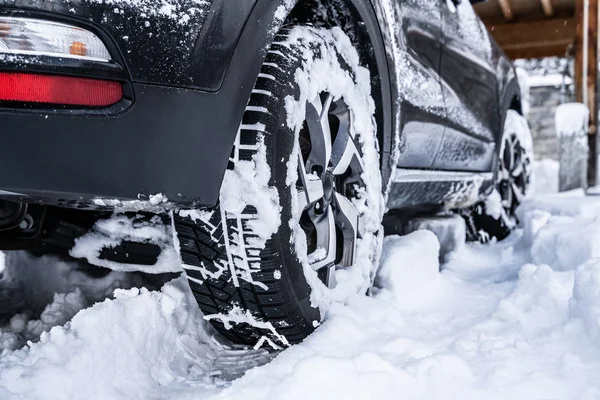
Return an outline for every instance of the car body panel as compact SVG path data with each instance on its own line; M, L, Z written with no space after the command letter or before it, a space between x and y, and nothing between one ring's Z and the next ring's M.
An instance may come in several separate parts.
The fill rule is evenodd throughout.
M448 209L456 209L469 206L493 189L494 177L492 172L482 173L411 169L397 168L388 202L389 209L416 208L439 210Z
M430 168L434 166L435 157L442 141L444 128L444 116L445 110L440 79L441 45L442 37L442 25L440 8L437 2L424 2L417 0L398 1L396 6L400 8L400 23L401 29L397 30L397 41L404 45L403 51L404 61L402 81L413 85L412 90L404 90L401 105L402 122L400 126L398 166L408 168Z
M128 111L117 117L92 117L85 115L75 116L62 113L14 112L0 112L3 146L0 146L0 159L3 165L10 166L11 173L2 175L0 182L4 190L44 198L49 202L58 202L70 199L90 200L96 198L134 199L160 193L175 201L209 204L215 201L230 152L232 138L214 134L209 145L198 141L199 126L210 132L229 128L218 119L207 120L205 114L196 112L199 106L217 113L222 100L213 95L207 96L196 91L134 83L134 90L138 94L135 105ZM183 197L188 193L195 193L193 197ZM182 188L187 188L189 192L178 192ZM174 171L187 172L174 175Z
M51 17L60 16L61 20L82 21L106 32L123 58L125 65L135 82L165 85L216 91L221 85L231 57L246 21L257 0L243 0L234 5L226 1L208 1L180 0L165 2L161 7L150 1L130 2L125 1L105 2L92 0L51 1L39 0L0 0L0 10L3 14L18 15L28 14Z
M275 14L280 3L263 0L254 6L229 62L224 81L217 92L142 83L132 83L134 103L124 111L113 115L91 115L73 110L37 110L0 108L1 133L4 145L0 155L0 164L9 167L12 173L0 177L0 187L7 191L31 196L30 201L42 200L48 204L75 202L90 204L89 199L100 198L137 199L160 193L169 198L173 203L190 207L216 204L222 179L247 101L273 36L277 30ZM0 63L0 69L63 72L58 64L49 69L36 58L30 58L19 64ZM65 21L76 20L79 24L104 31L105 27L75 18L67 11L63 10ZM28 17L48 17L48 10L36 12L27 7ZM125 51L122 58L128 74L134 75ZM0 7L0 13L14 13L14 7ZM63 14L51 13L51 19L63 19ZM85 67L67 73L87 73ZM27 158L15 157L17 153L33 155ZM265 18L274 23L265 29Z
M444 79L444 71L441 71L441 82L443 97L449 104L444 103L444 111L440 112L439 108L426 107L436 98L432 96L415 96L413 92L423 93L422 86L428 80L419 78L418 74L406 74L407 66L406 58L409 51L406 46L406 39L388 40L390 64L395 67L395 73L399 76L397 88L399 101L404 112L411 104L420 109L415 112L426 113L419 119L433 121L444 126L444 142L440 147L433 164L428 168L419 167L421 169L455 171L490 172L495 173L498 147L501 139L506 108L515 108L514 99L520 97L516 76L511 62L487 32L474 14L479 28L483 28L478 34L487 41L486 62L484 66L476 66L486 72L481 76L489 76L491 68L497 75L488 82L484 82L486 101L479 101L478 97L466 95L464 91L459 95ZM412 182L408 183L397 180L392 181L388 198L388 209L395 209L412 207L418 203L420 197L426 204L446 203L448 184L432 180L424 174L420 183ZM430 151L437 140L437 136L424 134L417 144L410 144L406 138L405 131L401 130L397 136L398 160L409 160L405 163L400 162L397 174L406 169L415 168L416 149L409 149L420 146ZM399 1L375 1L382 26L393 26L393 19L398 17L393 11L400 8ZM485 120L472 109L467 108L460 104L461 99L469 103L478 102L485 106L492 106L485 110L490 119ZM480 190L479 195L470 199L471 205L488 194L493 187L490 180L484 184L476 185ZM465 63L479 62L472 54L459 54ZM441 68L443 68L443 58L450 51L442 46ZM398 118L403 121L398 125L406 127L405 116L401 111ZM474 49L473 44L467 45L459 43L460 47ZM431 2L438 3L443 7L447 7L447 1ZM425 128L431 132L433 127L439 133L439 126ZM460 180L463 184L468 181L468 177ZM472 11L470 4L463 4L467 7ZM426 190L419 189L419 185L423 186ZM419 102L426 99L425 104ZM455 188L460 186L450 185Z
M492 43L485 27L479 19L468 0L456 5L451 1L441 2L443 25L443 39L441 63L441 72L442 84L447 113L447 122L444 133L443 147L436 160L436 167L444 170L467 171L491 171L496 137L498 130L498 104L497 81L492 48ZM466 154L456 155L457 143L465 142Z

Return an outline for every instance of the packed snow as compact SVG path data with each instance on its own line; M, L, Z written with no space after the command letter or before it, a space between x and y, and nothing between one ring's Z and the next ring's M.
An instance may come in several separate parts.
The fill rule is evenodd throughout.
M178 278L153 291L139 286L144 284L143 276L115 271L93 278L77 264L45 257L38 259L18 253L8 253L0 283L0 302L3 312L0 334L0 399L159 399L242 398L246 399L373 398L582 399L600 398L597 376L600 372L600 254L597 249L600 238L600 200L577 190L563 194L539 194L519 208L520 228L502 242L487 244L458 243L439 265L439 237L427 230L387 237L374 288L368 296L355 295L343 303L334 303L321 327L303 343L281 351L234 348L222 341L195 307L184 279ZM537 173L551 163L536 164Z
M566 103L557 107L555 115L555 123L557 135L562 136L582 136L586 134L589 117L589 110L586 105L579 103Z
M89 233L79 239L70 254L108 268L102 270L85 263L13 252L0 255L0 400L133 399L400 399L532 399L600 399L600 346L600 200L579 190L556 195L558 164L544 159L534 165L534 194L518 210L519 227L504 241L485 244L464 243L465 227L461 218L444 215L410 222L406 234L385 237L380 262L371 263L379 237L383 201L378 187L369 188L366 202L356 205L367 218L367 233L359 243L357 266L339 273L338 287L332 290L323 286L306 264L310 280L316 289L312 300L324 310L324 321L315 323L317 330L300 345L282 348L266 337L251 348L232 346L210 327L209 320L220 320L227 326L246 322L277 333L272 325L235 306L229 314L201 315L180 266L176 234L157 217L151 220L119 214L97 223ZM290 31L288 44L313 35L324 41L321 60L305 53L307 61L295 76L303 94L301 100L286 99L290 127L299 129L305 116L305 102L325 90L346 101L357 112L356 131L374 132L369 72L359 66L358 55L340 28L325 32L307 28ZM254 160L240 163L226 175L221 196L223 213L240 218L246 206L254 205L260 217L248 223L262 246L280 226L277 192L268 187L270 176L262 142ZM450 104L451 116L487 136L483 127L443 93L429 72L420 68L393 35L401 6L388 0L377 5L396 72L400 99L435 112ZM187 24L192 16L203 12L209 4L203 0L161 0L159 8L150 0L89 0L111 5L117 15L129 7ZM156 266L131 265L126 267L101 259L102 249L116 247L123 240L154 243L163 250ZM457 6L447 1L461 22L459 35L484 60L491 54L486 31L467 1ZM128 204L106 199L94 200L97 207L116 207L119 212L146 210L148 204L161 211L170 209L166 197L160 195ZM378 161L372 135L360 135L370 182L377 182ZM180 215L205 222L211 219L210 212L184 211ZM287 0L276 11L277 26L295 3ZM496 214L500 211L497 195L490 198L488 208ZM434 3L413 0L422 14ZM339 65L339 53L354 73L347 74ZM463 198L473 191L466 187L452 190ZM373 279L374 286L366 296L361 289ZM289 181L294 183L296 167L292 163ZM307 257L322 257L322 248ZM168 273L172 275L150 276L146 273ZM286 346L285 336L277 341Z
M530 87L552 86L556 87L560 87L563 85L567 85L567 86L572 84L572 80L570 77L559 74L550 74L548 75L536 75L528 77L528 83Z
M174 230L171 225L165 224L160 216L156 215L149 219L141 215L130 216L116 213L110 218L97 221L90 231L76 240L74 247L70 251L70 255L75 258L85 259L95 265L118 271L134 271L156 273L181 272L180 259L179 253L173 245ZM154 244L160 248L160 255L153 265L128 264L117 263L102 257L102 251L117 247L124 241L146 244Z

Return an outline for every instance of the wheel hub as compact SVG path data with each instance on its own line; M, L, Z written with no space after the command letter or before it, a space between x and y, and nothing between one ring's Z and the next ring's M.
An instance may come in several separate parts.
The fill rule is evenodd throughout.
M335 100L331 94L323 93L306 105L306 120L300 134L300 147L297 188L298 192L298 204L301 211L300 224L307 238L308 262L327 286L331 287L335 285L335 268L350 267L353 263L357 239L361 237L362 218L353 201L360 198L361 188L365 187L361 176L364 170L361 153L355 141L350 110L342 99Z

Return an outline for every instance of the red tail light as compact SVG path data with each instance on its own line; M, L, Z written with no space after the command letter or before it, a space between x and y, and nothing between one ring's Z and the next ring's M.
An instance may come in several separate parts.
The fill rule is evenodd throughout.
M105 107L116 103L123 98L123 89L119 82L95 79L34 74L0 72L0 101L10 101L84 106L95 107Z

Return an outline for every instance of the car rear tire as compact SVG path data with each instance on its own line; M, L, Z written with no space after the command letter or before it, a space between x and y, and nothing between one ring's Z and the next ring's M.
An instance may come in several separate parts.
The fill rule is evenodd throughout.
M494 190L487 200L463 212L466 221L468 239L474 241L487 242L494 238L499 241L507 237L518 222L516 215L517 208L526 197L530 188L533 158L532 141L531 134L526 119L514 110L507 110L500 149Z
M358 55L341 30L297 27L282 32L276 37L269 51L248 104L225 177L218 207L209 210L181 212L175 219L184 268L198 305L215 328L232 342L247 345L287 346L302 341L320 324L327 300L322 297L335 290L366 291L370 285L381 248L383 201L370 82L368 71L358 66ZM255 185L264 178L265 166L270 173L267 185L257 190ZM340 287L336 287L336 272L342 273Z

